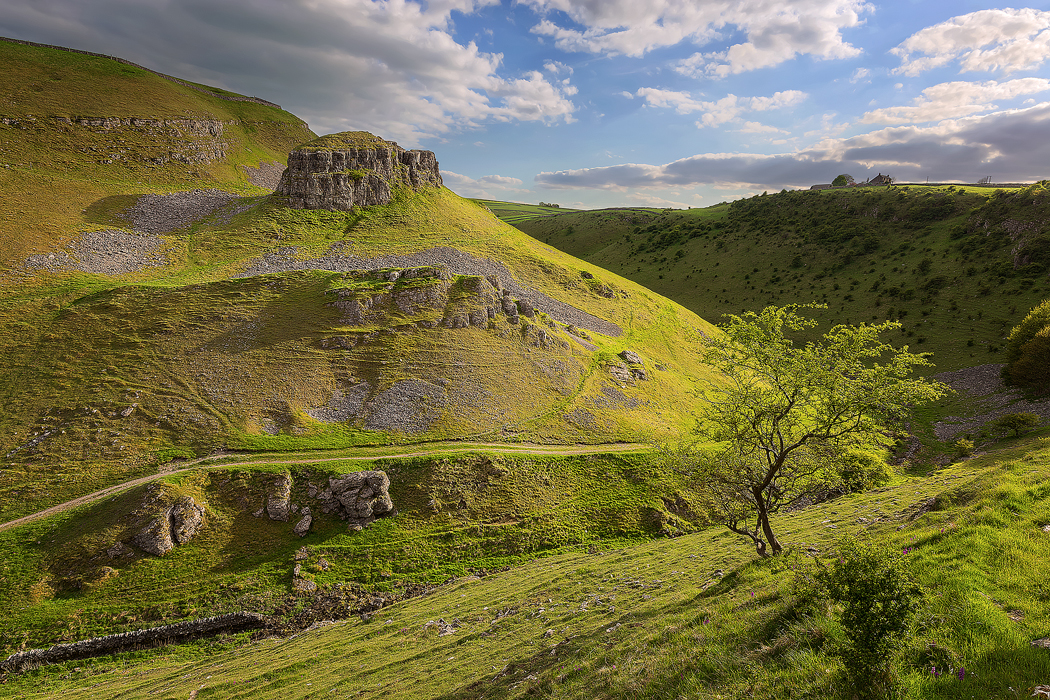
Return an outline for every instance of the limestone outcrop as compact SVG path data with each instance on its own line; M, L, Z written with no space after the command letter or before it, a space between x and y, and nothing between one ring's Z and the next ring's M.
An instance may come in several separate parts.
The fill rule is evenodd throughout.
M276 189L277 193L288 197L288 206L301 209L326 209L347 211L356 206L370 206L390 203L394 188L401 187L419 190L425 187L440 187L443 182L434 152L422 150L405 150L393 142L379 138L367 132L343 132L325 136L303 145L289 154L288 164Z
M141 530L132 538L132 542L142 550L161 557L170 551L177 545L185 544L191 540L204 524L204 508L189 496L183 496L172 505L159 513Z
M509 289L505 289L497 276L463 275L453 276L445 266L422 266L414 268L369 270L344 273L348 287L331 290L337 299L330 303L341 311L343 324L350 326L385 326L395 328L411 325L421 328L490 328L497 318L503 317L510 324L517 325L522 317L536 320L538 311L528 299L514 297ZM322 346L351 348L374 337L376 331L352 336L333 336L322 341ZM535 346L568 351L568 343L551 332L540 329L538 340L529 343ZM524 335L528 335L527 324L522 323Z
M347 474L340 477L330 477L328 487L322 490L312 486L310 496L321 500L321 510L325 513L335 513L341 518L348 521L350 528L358 530L374 521L378 517L394 514L394 506L389 493L390 480L386 473L381 471L363 471Z
M269 486L267 494L266 511L270 519L285 522L289 520L292 479L287 475L279 475Z

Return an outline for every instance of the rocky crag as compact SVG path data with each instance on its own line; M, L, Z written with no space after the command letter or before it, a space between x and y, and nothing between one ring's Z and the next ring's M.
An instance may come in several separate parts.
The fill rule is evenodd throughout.
M426 187L441 187L442 180L434 152L422 150L407 151L393 142L382 139L367 132L343 132L325 136L301 146L289 154L288 165L275 192L287 196L289 206L302 209L325 209L347 211L356 206L370 206L390 203L395 188L404 187L416 190Z
M197 533L204 523L205 509L191 497L183 496L170 505L157 512L143 529L132 538L132 542L141 549L157 556L162 556L172 550L175 546L188 543ZM145 508L164 500L167 495L162 489L150 489L148 499Z

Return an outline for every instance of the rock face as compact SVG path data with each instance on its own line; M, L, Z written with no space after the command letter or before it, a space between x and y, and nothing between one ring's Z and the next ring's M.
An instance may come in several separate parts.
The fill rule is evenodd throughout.
M304 508L303 511L304 514L300 521L294 526L293 531L297 536L302 537L306 536L308 533L312 524L312 516L308 508Z
M289 520L291 490L292 482L290 477L286 475L280 475L271 483L267 493L266 511L270 519L286 522Z
M326 209L347 211L356 206L371 206L389 203L395 187L408 187L415 191L425 187L441 187L442 180L435 155L431 151L419 150L407 151L393 142L386 141L366 132L344 132L324 136L289 153L288 164L275 191L289 198L289 206L302 209Z
M188 496L182 496L171 506L160 513L131 539L134 544L145 551L161 557L178 545L187 543L194 537L204 523L204 508Z
M378 517L393 514L394 508L389 492L390 479L384 471L364 471L348 474L341 477L329 477L329 487L315 494L321 502L322 512L338 514L342 519L348 520L351 529L359 529L371 523Z

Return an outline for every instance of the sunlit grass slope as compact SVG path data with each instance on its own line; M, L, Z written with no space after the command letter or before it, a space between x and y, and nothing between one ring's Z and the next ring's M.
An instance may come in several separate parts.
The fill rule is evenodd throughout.
M17 267L28 254L48 251L83 230L105 227L91 215L111 204L123 210L134 203L135 194L214 187L231 190L253 190L242 166L286 160L289 149L315 136L302 120L278 108L252 102L225 100L191 89L144 70L100 57L0 41L0 155L0 227L4 234L0 249L0 268Z
M902 186L840 190L781 192L700 209L651 211L605 210L560 214L515 221L515 225L539 240L625 276L675 300L714 323L724 314L775 304L825 302L829 310L813 313L825 323L854 323L896 319L905 325L896 342L934 353L937 372L1001 360L1005 336L1032 306L1049 294L1050 244L1045 186L1021 190L994 191L987 188Z
M101 660L72 662L11 679L6 690L35 697L183 697L196 690L197 697L570 698L740 698L744 697L849 698L853 693L832 650L843 634L826 606L807 609L796 588L792 569L806 566L810 547L828 557L837 538L849 532L907 549L909 563L929 592L898 666L898 678L905 698L1023 697L1050 677L1050 655L1030 642L1047 636L1050 614L1047 591L1050 538L1043 530L1050 501L1050 441L1044 436L1011 441L986 456L942 468L922 477L900 478L886 487L780 517L777 524L796 554L760 563L749 547L719 528L671 539L621 546L596 553L561 553L479 579L465 577L428 596L386 608L367 623L356 618L295 636L237 646L236 642L204 644ZM439 618L457 630L440 637Z
M293 553L305 544L312 553L301 576L325 587L350 582L379 591L397 591L414 584L435 584L473 572L499 569L545 554L616 542L643 541L657 534L689 532L695 526L668 511L668 503L696 501L684 477L665 465L658 455L637 453L620 455L548 456L481 454L377 460L373 463L346 461L201 470L175 475L48 521L0 535L5 564L1 565L0 605L5 610L1 653L9 653L24 643L35 646L137 628L167 620L248 609L270 614L291 592ZM293 502L307 504L309 484L325 484L329 476L375 467L388 472L397 513L355 533L336 517L316 512L310 535L301 539L292 532L293 522L277 522L253 514L266 500L266 484L281 472L293 477ZM172 499L188 495L207 507L205 530L193 540L161 558L130 549L115 557L107 553L115 542L128 540L142 523L132 515L159 492Z
M711 328L689 311L633 283L545 246L496 219L481 207L442 189L402 194L393 204L355 213L293 211L269 201L223 225L201 224L172 242L183 261L138 277L135 285L98 275L44 274L17 290L10 290L0 306L0 387L8 407L0 419L2 446L12 463L0 476L0 504L5 515L25 512L156 468L152 455L175 446L198 452L216 448L286 449L470 436L550 442L639 440L671 435L692 426L696 397L709 375L695 355L699 334ZM252 258L275 247L298 246L300 258L322 253L337 240L359 258L448 246L503 262L519 282L621 327L619 337L592 333L589 348L547 324L567 345L550 350L529 345L525 328L545 321L499 322L492 330L438 328L380 335L356 351L324 346L327 338L376 329L349 327L332 305L333 291L346 283L342 273L306 270L228 280ZM402 379L445 380L452 388L486 396L482 404L454 403L423 435L398 435L312 420L304 411L326 405L337 387L366 379L377 392ZM626 348L642 355L650 378L627 386L613 380L608 368ZM280 427L279 435L268 436L260 428L266 418ZM134 403L136 411L124 419L118 413Z

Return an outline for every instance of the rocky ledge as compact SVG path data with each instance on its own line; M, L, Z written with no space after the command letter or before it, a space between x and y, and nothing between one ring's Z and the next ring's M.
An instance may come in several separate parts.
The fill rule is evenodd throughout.
M289 197L289 206L301 209L326 209L347 211L356 206L370 206L390 203L395 188L402 187L418 190L427 187L441 187L442 179L434 152L422 150L407 151L393 142L382 139L367 132L343 132L325 136L303 145L289 154L288 163L275 192Z

